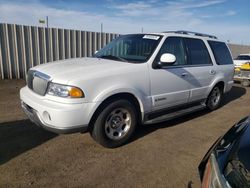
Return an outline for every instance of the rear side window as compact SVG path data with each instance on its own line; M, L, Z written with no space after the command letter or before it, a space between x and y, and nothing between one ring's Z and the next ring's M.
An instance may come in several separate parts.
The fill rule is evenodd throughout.
M218 65L222 65L233 64L233 61L230 53L229 50L224 42L212 41L208 41L209 44L211 48L215 58L216 62Z
M208 51L203 41L199 39L197 39L185 38L185 42L188 54L188 64L191 65L199 65L208 64L212 64L212 62L209 55Z

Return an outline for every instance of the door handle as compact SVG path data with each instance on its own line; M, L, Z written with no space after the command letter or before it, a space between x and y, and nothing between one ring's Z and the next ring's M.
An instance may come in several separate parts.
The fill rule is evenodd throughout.
M189 73L185 73L185 72L181 74L182 77L186 77L188 74Z
M216 73L216 71L214 70L210 70L210 72L208 72L212 75L215 75Z

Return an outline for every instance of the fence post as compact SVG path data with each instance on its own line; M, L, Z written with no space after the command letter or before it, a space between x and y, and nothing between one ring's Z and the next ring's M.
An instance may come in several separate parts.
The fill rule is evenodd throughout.
M11 66L10 51L9 41L8 28L8 24L4 24L3 28L4 26L4 30L3 37L5 39L6 55L6 62L8 75L7 77L11 79L13 78L12 73Z
M53 41L52 38L53 40L52 35L52 28L48 28L49 38L49 62L52 62L53 60Z
M65 59L65 36L64 38L65 29L62 29L62 34L61 38L62 42L62 59Z
M68 39L67 37L68 41L68 55L70 55L66 58L72 58L71 53L71 32L72 31L68 30Z
M87 55L87 35L86 31L83 31L84 39L84 44L83 42L84 47L83 51L84 49L84 54L83 54L85 58Z
M44 61L43 63L45 63L47 62L47 54L46 39L46 30L47 29L43 28L42 32L43 34L43 38L42 36L43 42L43 53L44 59L43 57Z
M35 42L36 48L35 47L36 50L36 54L35 52L36 56L36 61L38 62L36 62L39 66L40 64L40 47L39 34L38 27L36 27L35 30L35 36L36 38Z
M81 35L81 31L78 31L78 57L82 57L82 42Z
M57 27L56 29L56 51L57 55L56 56L56 60L59 60L60 59L59 54L60 56L59 51L59 32Z
M27 72L27 65L26 58L25 45L24 30L24 26L21 26L21 35L20 39L22 56L23 70L24 76L26 76Z
M13 53L14 57L14 62L13 62L15 65L16 70L15 72L16 78L20 78L19 63L18 54L17 39L16 34L17 36L16 28L16 24L14 24L13 27L12 31L13 41L12 39L13 44L14 45L12 45L14 49L13 48L14 55Z
M29 43L28 47L29 49L29 53L30 67L29 68L33 67L34 66L33 57L33 53L32 38L32 33L31 26L27 27L29 28Z
M1 79L4 79L3 64L2 53L1 40L0 42L0 65L1 75Z
M76 30L73 30L73 42L72 40L73 47L72 52L73 50L73 57L76 58Z

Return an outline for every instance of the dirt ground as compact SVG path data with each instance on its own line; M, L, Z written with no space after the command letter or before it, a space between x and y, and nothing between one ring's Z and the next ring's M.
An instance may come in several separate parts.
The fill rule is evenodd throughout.
M37 127L27 120L20 107L18 90L24 85L24 81L20 80L0 80L0 187L117 187L167 187L171 188L196 187L200 187L198 172L197 167L200 161L213 142L236 122L243 117L250 114L250 88L242 88L239 84L235 84L230 93L225 95L225 99L221 108L213 112L202 111L180 118L159 124L143 126L138 129L132 141L128 144L122 147L115 149L107 149L100 146L93 141L88 133L84 134L58 135L46 131Z

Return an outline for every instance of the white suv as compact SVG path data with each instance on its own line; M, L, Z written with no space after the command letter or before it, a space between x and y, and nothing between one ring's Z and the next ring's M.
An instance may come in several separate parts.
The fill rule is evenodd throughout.
M158 123L180 115L206 108L213 110L219 107L223 94L231 89L233 82L234 67L231 54L226 44L209 35L184 31L169 32L148 34L138 34L122 35L97 52L93 57L72 59L40 65L29 70L27 78L27 86L21 89L20 96L23 109L32 121L48 130L58 133L82 132L89 131L91 135L97 142L106 147L117 147L127 142L133 133L137 125L141 124Z

